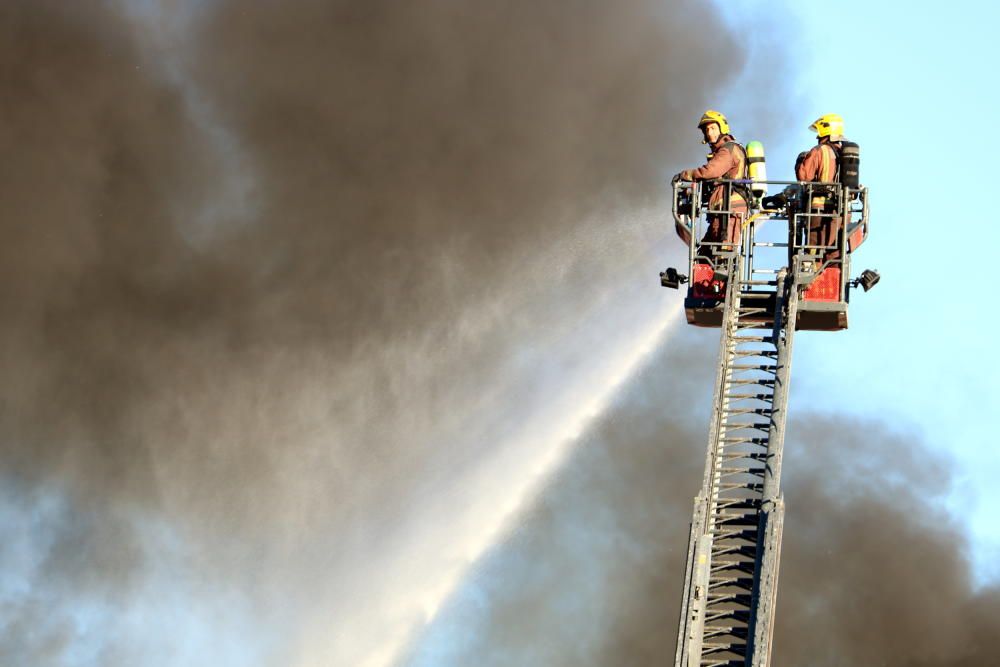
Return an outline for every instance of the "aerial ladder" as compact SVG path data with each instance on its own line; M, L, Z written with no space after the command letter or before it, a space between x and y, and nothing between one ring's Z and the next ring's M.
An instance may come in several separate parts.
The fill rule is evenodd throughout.
M673 214L678 233L688 244L688 274L669 268L660 275L662 285L675 288L689 283L684 305L689 324L722 328L705 467L700 493L695 497L687 555L675 661L675 667L768 666L770 658L785 505L780 484L794 335L797 330L846 330L850 289L861 286L866 292L880 279L876 271L865 270L856 280L849 280L851 255L868 236L868 191L858 184L725 180L673 183ZM741 240L735 244L697 243L711 215L736 216L742 223ZM722 210L707 210L710 190L721 187L726 189ZM742 211L728 205L737 189L749 204ZM768 186L780 187L778 195L763 197Z

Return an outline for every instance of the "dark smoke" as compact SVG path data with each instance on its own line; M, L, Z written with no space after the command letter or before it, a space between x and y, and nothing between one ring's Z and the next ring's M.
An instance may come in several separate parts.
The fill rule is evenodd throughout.
M523 425L542 421L562 385L581 381L596 355L628 341L618 321L636 322L656 311L654 247L664 238L663 185L670 171L701 156L692 122L736 74L744 45L700 2L530 3L367 2L91 3L16 0L0 6L0 144L4 149L0 305L5 313L0 372L2 470L13 540L2 556L19 581L4 584L11 622L2 651L11 664L190 664L192 653L213 664L355 663L422 618L405 597L433 561L438 518L469 501L457 480L486 474L485 465ZM167 649L148 634L149 625L172 625L190 641Z
M789 464L787 501L799 508L787 523L786 552L792 562L783 567L775 659L783 664L958 665L985 665L995 661L987 639L1000 629L1000 587L980 585L973 578L968 539L956 521L945 512L945 501L956 481L950 462L928 448L918 435L881 424L808 413L798 418L795 457Z
M612 412L582 442L575 455L511 539L488 556L409 658L409 664L672 665L691 503L703 470L714 356L703 332L674 341L629 389ZM775 665L850 665L963 666L993 664L990 639L1000 628L1000 588L974 581L967 536L943 507L955 479L950 464L913 433L866 420L815 413L792 413L789 419L784 485L787 505L773 661Z
M400 636L415 638L414 661L434 650L465 664L657 664L672 648L683 537L703 446L703 418L678 420L659 398L706 406L710 360L679 367L681 347L622 400L514 537L480 566L475 582L498 587L481 596L477 631L446 633L468 590L428 629L410 589L441 565L440 551L476 524L466 505L502 502L509 442L573 402L565 386L586 385L587 369L619 347L666 302L654 284L665 234L663 187L668 174L701 158L692 121L737 79L750 46L703 2L359 2L82 3L12 0L0 6L0 141L4 157L0 187L0 302L7 326L0 329L0 519L4 528L0 663L13 665L360 664ZM798 552L865 557L896 541L912 549L897 573L843 564L840 587L823 588L797 560L795 542L823 521L788 529L778 645L786 664L812 664L787 636L821 646L836 612L843 656L885 655L889 664L975 664L984 627L993 593L974 593L952 526L931 506L948 479L944 472L886 496L874 467L855 472L789 461L789 507L807 507L840 529L812 537ZM900 603L905 576L924 560L932 612ZM922 470L913 440L882 439L902 481ZM763 136L785 123L771 108L733 121ZM785 99L780 79L762 74L749 89L762 99ZM843 591L883 583L863 604ZM931 620L967 619L935 634ZM823 494L848 479L855 495ZM901 618L890 633L878 623L890 613ZM858 516L884 530L855 532ZM948 663L937 649L972 661ZM902 512L904 498L925 511Z
M220 116L236 129L256 175L257 218L222 222L213 242L194 244L184 232L221 175L212 146L185 114L183 94L148 61L127 22L101 4L79 9L55 2L11 2L0 9L0 20L12 37L3 45L3 251L4 361L5 457L8 470L27 477L64 473L85 487L150 503L161 474L186 487L192 503L229 513L247 491L234 476L279 485L276 459L292 458L280 440L312 415L284 411L289 387L345 384L316 411L372 426L372 412L390 416L407 407L413 383L432 400L442 400L495 368L522 332L532 332L539 299L574 284L580 294L545 306L572 312L617 265L606 255L636 246L633 229L610 230L607 247L568 253L551 269L536 264L589 231L620 204L656 204L674 133L690 133L691 116L725 76L722 64L705 64L706 81L681 74L687 67L668 50L699 52L698 41L643 2L615 8L518 5L473 9L442 3L241 3L220 9L203 29L199 66L190 75L209 88ZM393 440L371 431L344 447L361 452L352 465L412 463ZM407 355L447 348L431 369ZM711 21L711 13L690 2L687 21ZM251 441L227 441L226 430L234 427ZM735 45L723 40L722 53L734 55ZM637 230L655 240L663 230ZM545 276L554 284L523 284Z

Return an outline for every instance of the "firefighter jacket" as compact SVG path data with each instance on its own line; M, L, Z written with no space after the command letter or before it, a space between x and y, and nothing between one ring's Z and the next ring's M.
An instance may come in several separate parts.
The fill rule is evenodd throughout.
M683 180L705 181L717 179L747 179L746 151L735 140L733 136L726 134L721 136L712 146L712 152L707 163L700 167L683 171L680 175ZM712 189L709 201L709 210L732 209L746 209L746 197L741 188L728 188L721 184ZM727 206L725 201L727 190L730 191L731 200Z
M796 165L796 177L798 181L815 182L833 182L837 176L837 170L838 154L835 146L825 139L803 155Z
M796 164L796 180L807 182L835 182L838 176L839 145L831 143L828 138L823 138L816 146L801 155ZM826 197L817 196L812 198L812 208L823 208L826 203Z

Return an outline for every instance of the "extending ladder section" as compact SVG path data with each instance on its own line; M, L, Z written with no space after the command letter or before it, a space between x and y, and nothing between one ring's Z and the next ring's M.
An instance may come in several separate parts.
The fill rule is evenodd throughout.
M723 320L713 414L702 489L694 502L675 666L679 667L766 666L769 660L784 504L779 485L792 346L798 296L793 273L783 270L765 280L752 280L744 276L742 253L729 260L729 276Z

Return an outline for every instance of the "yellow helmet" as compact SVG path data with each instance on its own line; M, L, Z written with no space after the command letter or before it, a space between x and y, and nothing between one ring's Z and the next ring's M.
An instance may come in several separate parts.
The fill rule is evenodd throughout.
M833 135L840 136L844 135L844 121L841 115L832 113L823 115L811 124L808 129L815 132L821 138Z
M720 112L712 110L707 110L699 120L698 127L700 129L707 124L714 122L718 124L722 134L730 134L730 128L726 117Z

